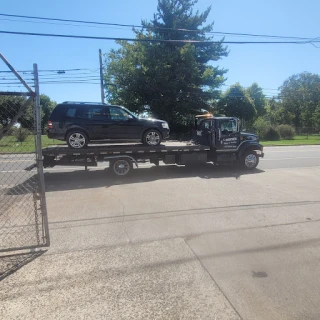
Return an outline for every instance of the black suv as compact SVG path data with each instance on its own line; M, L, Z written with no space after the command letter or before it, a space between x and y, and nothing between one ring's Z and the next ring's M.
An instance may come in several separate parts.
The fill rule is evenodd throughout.
M160 120L138 118L131 112L124 107L99 103L79 102L64 102L57 105L53 111L48 122L48 137L54 139L66 141L70 148L85 148L90 141L109 140L142 141L145 145L152 146L156 146L160 144L162 140L169 137L169 127L167 122Z

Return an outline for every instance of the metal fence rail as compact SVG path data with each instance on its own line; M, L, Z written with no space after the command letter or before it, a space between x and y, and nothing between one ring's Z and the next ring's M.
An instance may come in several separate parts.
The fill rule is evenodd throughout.
M31 89L26 83L17 76L11 65L10 71L5 74L5 78L0 80L0 252L5 252L49 246L49 237L42 165L40 109L38 88L35 80L35 90ZM16 91L3 91L4 81L13 85ZM37 68L35 64L33 75L34 79L37 80ZM24 170L35 164L36 169L29 171Z

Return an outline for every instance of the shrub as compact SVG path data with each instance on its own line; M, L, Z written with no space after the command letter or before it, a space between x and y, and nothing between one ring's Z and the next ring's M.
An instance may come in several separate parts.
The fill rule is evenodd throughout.
M295 130L292 126L282 124L284 125L279 125L278 128L277 128L282 139L293 139L295 135Z
M253 128L255 132L259 135L259 137L263 138L267 131L270 126L270 123L262 118L263 117L258 117L253 124Z
M8 136L13 135L13 134L15 127L11 127L8 131L5 132L5 135ZM0 123L0 131L4 129L2 125Z
M275 141L280 139L280 135L278 131L272 127L270 126L266 131L263 137L261 138L265 140Z
M28 129L22 128L16 128L13 133L13 134L16 138L18 142L24 142L31 133Z

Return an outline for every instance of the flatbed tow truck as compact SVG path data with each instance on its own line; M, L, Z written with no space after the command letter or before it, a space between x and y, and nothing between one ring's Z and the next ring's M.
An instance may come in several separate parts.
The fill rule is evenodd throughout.
M86 168L98 166L98 162L109 162L109 166L113 173L119 176L126 176L132 171L134 164L137 168L140 162L149 162L158 166L161 161L165 164L188 165L200 165L210 162L218 165L227 164L240 164L243 168L250 169L256 168L259 162L259 158L264 156L263 147L259 142L257 136L248 134L242 134L240 131L240 123L239 119L232 117L215 117L210 114L196 116L195 121L195 127L193 131L193 139L187 143L169 143L154 147L150 147L140 144L96 145L81 149L71 149L66 146L56 147L49 147L42 150L44 167L65 166L82 166Z

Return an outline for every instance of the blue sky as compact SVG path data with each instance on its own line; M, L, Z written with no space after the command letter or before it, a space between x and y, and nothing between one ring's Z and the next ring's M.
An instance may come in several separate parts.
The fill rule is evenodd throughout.
M320 0L267 0L227 0L199 0L195 8L202 11L210 5L213 7L207 22L215 21L214 31L279 35L316 38L320 36L319 20ZM320 74L320 50L309 44L301 45L288 44L282 45L229 45L230 55L215 64L228 69L226 85L230 85L238 82L245 87L257 81L268 96L275 94L277 89L290 75L304 71ZM82 72L94 78L98 76L97 70L99 66L98 49L107 52L116 46L114 41L90 40L32 37L0 34L0 50L17 70L31 70L33 63L37 63L40 70L89 69ZM119 0L115 1L105 0L57 0L53 1L43 0L1 0L0 13L95 21L140 25L141 19L151 19L156 10L157 0ZM132 31L128 28L91 27L36 23L30 23L13 18L0 17L0 30L32 32L76 34L111 37L133 37ZM40 84L40 91L58 102L67 100L76 101L100 101L99 84L60 84ZM228 41L255 40L254 38L228 37ZM64 74L65 77L83 76L71 71ZM0 61L0 71L7 69ZM64 77L57 74L53 76L58 80ZM23 74L27 79L31 79L31 75ZM9 86L0 90L12 90ZM52 78L52 72L46 75ZM46 73L42 73L44 80ZM4 77L0 72L0 78ZM228 87L222 87L223 91Z

